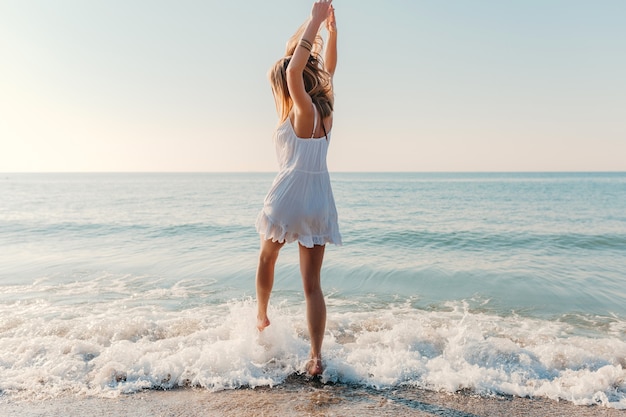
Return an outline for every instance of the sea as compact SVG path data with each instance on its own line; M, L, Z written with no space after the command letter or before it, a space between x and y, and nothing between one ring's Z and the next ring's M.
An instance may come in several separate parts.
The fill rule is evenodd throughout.
M387 390L399 387L441 392L468 392L478 396L514 396L563 400L577 404L626 409L626 173L331 173L343 245L327 247L321 276L328 312L323 351L325 369L320 383L341 384L351 390ZM80 397L117 397L146 390L168 390L187 386L209 391L278 386L303 372L309 349L297 244L286 245L279 256L269 313L272 324L262 334L256 330L255 277L260 239L254 225L274 173L8 173L0 174L0 402L37 401L70 395Z

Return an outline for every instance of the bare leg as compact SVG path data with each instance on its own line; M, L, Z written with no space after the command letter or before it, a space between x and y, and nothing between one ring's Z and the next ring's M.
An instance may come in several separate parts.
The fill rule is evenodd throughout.
M325 248L323 245L317 245L312 248L307 248L299 244L300 266L306 302L307 320L311 343L310 359L307 365L307 371L310 375L315 376L321 374L323 370L321 359L321 349L325 331L326 317L326 309L324 297L321 288L321 269Z
M267 316L267 311L274 280L274 271L280 248L284 245L284 243L274 242L270 239L266 240L262 235L259 258L259 261L256 278L257 310L257 330L262 331L271 324Z

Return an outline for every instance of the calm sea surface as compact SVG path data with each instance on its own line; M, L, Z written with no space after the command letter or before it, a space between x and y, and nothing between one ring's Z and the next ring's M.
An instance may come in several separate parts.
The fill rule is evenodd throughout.
M345 245L328 247L322 274L328 309L324 380L359 387L387 388L401 386L450 391L466 389L479 393L546 397L626 409L626 173L472 174L336 174L331 175ZM279 258L270 314L272 325L260 336L255 329L254 279L259 239L253 225L274 174L0 174L0 400L48 398L63 394L110 396L140 390L194 385L212 390L278 384L301 369L309 352L296 245L285 246Z

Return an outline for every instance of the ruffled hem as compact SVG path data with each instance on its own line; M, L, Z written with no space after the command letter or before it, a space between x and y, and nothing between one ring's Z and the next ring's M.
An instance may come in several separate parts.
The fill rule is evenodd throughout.
M256 229L259 234L263 235L265 239L270 239L274 242L281 242L291 243L298 241L303 247L311 248L317 245L323 245L330 243L337 245L342 245L341 235L336 227L330 233L322 235L306 235L290 232L288 231L286 226L274 222L270 217L266 215L264 211L260 211L256 221Z

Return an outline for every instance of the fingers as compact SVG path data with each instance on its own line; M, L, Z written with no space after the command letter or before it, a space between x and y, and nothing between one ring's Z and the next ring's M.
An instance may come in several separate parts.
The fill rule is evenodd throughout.
M335 9L331 4L328 16L326 20L326 27L329 32L334 32L337 30L336 29Z
M312 16L323 20L327 19L330 14L332 7L332 0L320 0L313 3Z
M327 14L326 16L327 20L334 20L334 8L332 4L332 0L329 0L322 3L325 3L327 8L326 10Z

